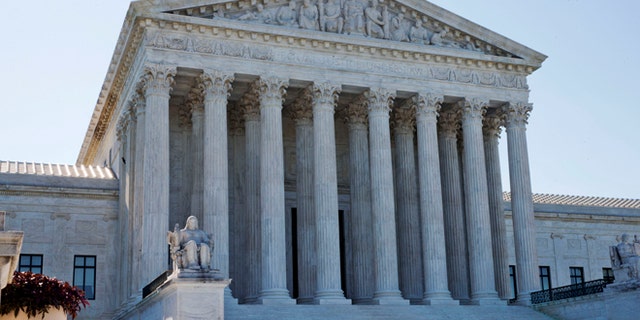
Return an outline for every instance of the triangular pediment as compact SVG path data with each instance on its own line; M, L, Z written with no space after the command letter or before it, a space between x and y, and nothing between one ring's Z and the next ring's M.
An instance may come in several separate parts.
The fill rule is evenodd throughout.
M533 66L539 66L546 56L461 17L429 2L422 0L293 0L258 1L254 0L226 1L189 1L157 0L148 9L152 11L208 19L231 20L253 24L262 24L286 28L347 35L437 47L441 47L493 56L521 59Z

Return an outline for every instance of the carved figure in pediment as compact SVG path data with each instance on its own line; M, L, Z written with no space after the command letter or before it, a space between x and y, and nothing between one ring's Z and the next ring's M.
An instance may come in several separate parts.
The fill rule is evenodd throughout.
M297 19L297 4L295 0L291 0L287 6L283 6L279 8L276 14L276 21L279 25L290 26L298 26Z
M381 12L377 7L377 0L371 0L371 6L365 9L366 25L366 32L367 36L372 37L387 39L389 39L389 20L387 8L386 6L382 6Z
M320 10L320 28L322 31L331 32L342 33L344 24L344 19L341 14L342 14L342 10L339 3L336 3L336 0L328 0L326 4L321 1L319 2Z
M391 23L390 27L391 31L391 39L397 41L410 41L408 36L409 30L407 22L404 18L404 14L400 13L391 19Z
M299 10L299 24L300 28L315 30L319 30L319 14L318 9L316 5L311 3L310 0L304 0L302 5Z
M415 25L411 27L409 37L411 42L415 43L426 44L430 44L430 36L429 32L425 27L424 29L423 23L420 19L415 22Z
M363 34L365 27L364 17L365 3L361 0L347 0L344 4L344 12L345 24L344 29L345 33L350 34Z
M273 22L273 16L271 12L265 9L262 4L256 4L256 11L248 11L242 15L237 18L238 20L251 21L260 22L269 24Z
M430 41L432 45L440 46L443 47L460 48L460 47L456 42L452 41L447 38L447 31L443 29L439 32L435 33L431 38Z

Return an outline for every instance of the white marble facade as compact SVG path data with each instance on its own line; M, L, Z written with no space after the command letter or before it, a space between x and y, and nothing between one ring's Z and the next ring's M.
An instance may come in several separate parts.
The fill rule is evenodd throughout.
M106 165L119 177L118 218L96 234L118 244L102 256L115 266L104 282L110 296L103 315L126 309L141 300L141 288L169 268L165 232L195 214L205 232L214 234L212 265L233 280L226 299L236 298L239 303L300 304L503 304L511 296L507 266L516 265L518 298L525 302L530 292L539 290L538 265L561 256L549 246L560 234L572 239L572 216L560 218L534 213L526 141L526 123L531 110L526 79L547 57L422 0L373 1L357 0L251 1L166 1L133 1L78 159L78 165ZM584 225L585 230L596 228L634 233L638 221L620 218L623 224ZM500 175L510 176L512 194L506 220ZM497 143L507 143L510 172L500 172ZM593 248L588 253L589 276L595 277L603 256ZM562 284L568 268L555 260L553 285ZM568 225L549 223L555 220L568 221Z
M190 215L198 216L205 230L214 235L216 246L211 263L225 275L236 279L230 290L241 303L298 303L448 304L500 304L506 295L506 236L502 209L488 199L502 195L501 185L490 183L500 177L498 160L493 156L501 125L506 127L513 194L513 221L518 271L528 275L519 278L522 298L538 288L535 236L526 143L526 122L531 110L526 79L547 57L424 1L299 1L207 3L200 1L133 2L113 62L116 67L107 75L104 100L100 100L78 160L82 164L100 164L119 157L115 171L126 180L121 184L121 205L129 209L119 224L130 241L123 248L121 276L133 275L130 288L122 289L120 300L123 304L168 267L162 232ZM438 124L440 113L447 113L455 131L452 142L443 148L438 139L447 129ZM444 179L441 172L457 161L459 168ZM497 117L496 128L483 128L483 119ZM458 221L444 217L462 204ZM463 245L448 240L452 234L464 234ZM487 130L491 130L494 144L484 142ZM139 260L131 257L130 251L142 253ZM456 196L442 200L445 193Z

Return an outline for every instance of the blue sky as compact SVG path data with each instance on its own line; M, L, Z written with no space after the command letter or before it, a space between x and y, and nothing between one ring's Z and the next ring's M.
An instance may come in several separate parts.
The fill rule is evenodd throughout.
M640 2L635 0L483 0L434 0L433 3L549 56L541 68L528 78L531 91L530 100L534 105L528 129L529 154L533 192L540 193L615 197L640 199L640 101L636 95L640 90ZM113 51L129 2L125 0L33 0L27 6L17 0L3 4L5 16L0 22L3 34L0 62L4 75L0 79L0 159L57 163L75 163ZM502 138L503 189L509 190L506 152L506 140Z

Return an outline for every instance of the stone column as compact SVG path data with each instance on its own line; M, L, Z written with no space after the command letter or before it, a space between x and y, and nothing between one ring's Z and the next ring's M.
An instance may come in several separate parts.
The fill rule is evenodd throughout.
M132 234L132 252L133 256L131 268L131 272L130 293L129 302L134 303L142 298L142 289L144 285L142 283L142 266L141 261L144 233L143 220L144 210L143 212L144 186L143 182L144 170L145 121L145 100L142 92L137 92L135 102L135 115L136 121L133 159L131 159L133 166L133 184L132 207L132 230L136 230Z
M295 120L296 128L296 186L298 261L294 261L298 266L298 303L313 303L317 283L316 276L317 269L316 254L316 231L313 198L313 162L313 132L311 92L307 88L289 109L290 117Z
M262 257L261 250L261 240L260 195L260 112L258 94L258 89L254 84L241 100L240 104L244 113L245 125L245 170L246 202L245 219L247 228L245 235L247 243L247 258L248 272L246 276L247 292L243 302L248 303L256 303L258 298L261 287L261 262Z
M241 108L236 104L229 104L227 110L227 119L229 131L229 140L230 152L229 156L230 176L229 182L230 202L230 208L229 212L234 214L230 219L230 232L233 237L230 236L230 244L235 244L230 249L230 257L231 263L229 276L233 280L232 284L235 284L232 289L235 297L239 299L245 299L247 292L249 268L248 260L248 244L246 240L246 234L249 227L247 220L246 209L245 174L246 167L245 144L244 116Z
M415 160L414 141L415 109L412 104L393 109L393 117L392 126L394 130L395 148L395 161L394 166L395 172L396 226L398 254L398 261L400 288L404 298L416 303L421 301L424 291L422 278L423 274L422 267L422 254L420 228L419 203L417 172Z
M464 173L464 187L467 216L466 224L467 228L471 289L471 304L495 304L500 303L495 288L495 280L493 268L493 261L490 217L489 212L487 182L483 142L482 137L482 118L489 100L474 98L460 102L463 112L462 122L464 157L463 169Z
M204 107L205 111L203 143L204 162L203 169L204 176L203 193L203 223L202 227L205 232L212 234L215 246L211 259L211 267L218 268L225 279L229 277L229 197L228 186L227 101L231 88L231 83L234 79L233 75L215 70L205 70L200 77L200 85L204 95Z
M130 176L132 173L130 169L131 161L130 153L132 142L132 130L135 123L135 106L135 101L129 101L125 110L120 116L116 128L116 136L120 147L119 153L121 160L118 166L120 170L118 174L120 195L119 200L119 209L120 215L118 219L118 233L120 237L118 244L117 252L118 278L124 280L118 283L118 304L125 304L130 295L129 286L131 273L129 269L131 265L131 244L130 233L131 227L129 223L133 213L130 206L131 202L130 191L132 189Z
M500 299L508 300L510 296L510 284L506 229L504 210L503 192L501 180L501 173L498 146L502 122L501 117L499 113L494 112L484 117L483 122L483 135L485 154L485 160L487 175L492 241L492 248L494 260L494 271L496 283L496 287Z
M396 94L385 89L375 88L365 92L368 102L368 115L370 127L370 163L373 233L374 265L374 288L373 304L408 304L408 301L402 299L398 283L398 274L396 236L392 162L391 156L389 120L390 106Z
M532 109L532 104L519 102L506 105L503 109L506 114L506 126L511 194L511 198L514 240L516 256L516 268L518 287L517 299L521 304L530 304L530 292L540 290L539 271L537 260L536 236L533 205L526 136L526 126L529 114Z
M339 227L338 212L337 169L335 135L334 114L340 87L329 83L314 83L311 88L313 108L313 116L314 126L313 130L314 188L314 204L316 223L317 282L314 304L349 304L352 302L344 298L344 294L341 288Z
M204 155L203 151L204 145L203 141L204 133L204 111L203 96L200 88L197 88L189 93L187 105L190 109L191 114L192 132L191 138L193 163L192 168L193 174L193 178L191 196L191 215L196 216L202 224L203 218L203 199L204 177Z
M259 78L261 131L260 142L260 201L262 237L262 286L259 299L261 303L296 303L289 296L286 279L286 252L285 229L284 178L283 132L282 125L282 104L288 81L274 77Z
M373 242L372 227L369 154L369 150L367 126L367 102L364 97L360 96L346 108L345 120L349 129L349 162L350 184L350 228L352 237L353 269L353 291L352 301L357 304L361 303L366 304L371 302L374 288L372 280L373 276L373 249L371 245Z
M141 182L143 186L143 243L141 263L142 267L142 286L146 285L169 268L168 263L168 253L166 239L166 233L169 229L169 184L170 180L169 163L169 102L171 87L176 71L176 67L156 64L150 64L145 66L143 79L146 104L144 135L144 159L143 176Z
M438 124L439 132L438 138L439 154L439 159L441 174L442 195L445 231L445 237L447 257L447 278L453 299L465 302L470 299L469 290L469 276L468 263L467 240L465 222L464 200L462 186L461 167L457 143L457 136L460 126L461 110L448 109L440 112Z
M445 237L442 194L438 149L437 118L443 97L429 93L416 96L411 100L417 110L416 119L418 138L418 156L419 170L418 174L419 180L421 230L423 237L422 241L424 289L423 303L431 305L436 304L459 304L453 300L448 288L447 273L447 257Z

